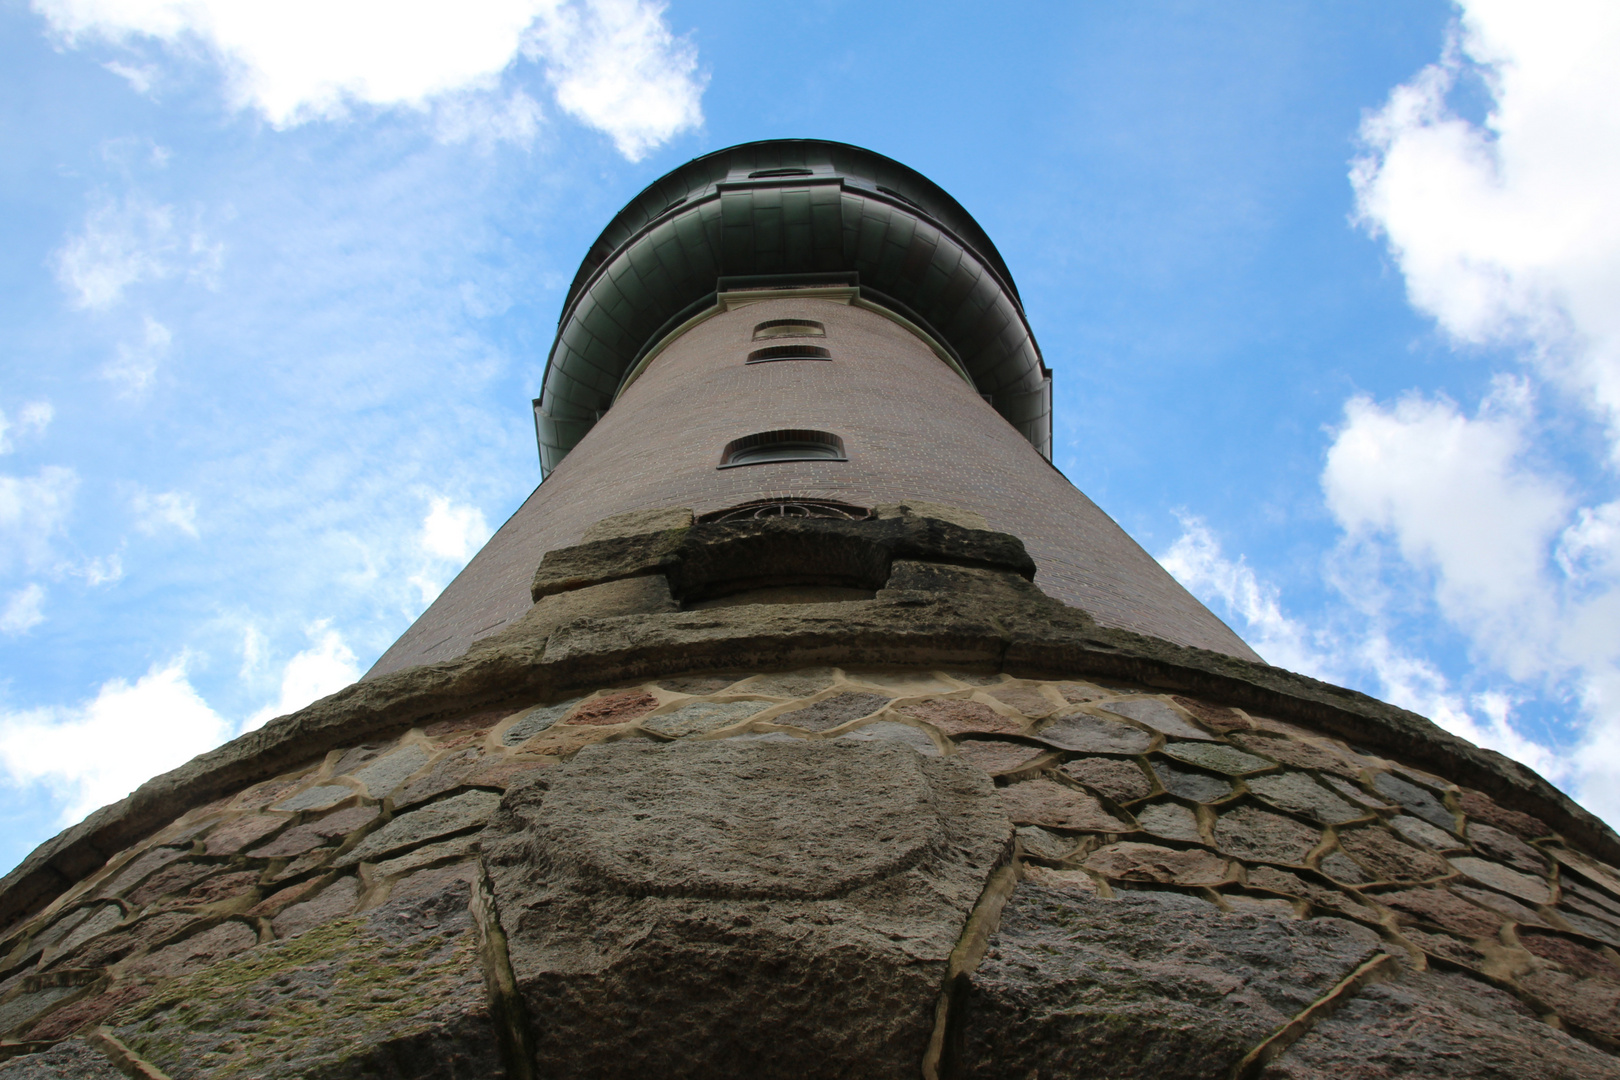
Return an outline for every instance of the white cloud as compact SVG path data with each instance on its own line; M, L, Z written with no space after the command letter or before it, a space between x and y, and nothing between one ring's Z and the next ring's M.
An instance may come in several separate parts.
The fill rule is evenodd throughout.
M9 420L4 412L0 410L0 454L11 453L15 446L13 433L21 437L36 437L42 435L54 416L53 406L47 402L34 402L23 405L15 421Z
M598 0L582 5L561 5L537 23L525 44L525 51L546 61L549 79L563 111L609 134L622 155L635 162L676 133L701 124L701 97L708 78L699 73L696 49L689 42L673 36L663 21L664 5L643 0Z
M209 56L224 69L232 105L255 110L280 129L311 120L343 118L354 106L426 108L460 93L497 91L503 73L520 57L542 60L563 110L610 135L621 152L632 159L701 121L699 103L703 87L691 44L675 37L663 22L664 5L643 0L488 0L479 4L421 3L405 6L374 0L291 0L273 5L239 3L228 0L34 0L34 6L68 45L94 39L132 47L143 39L160 41L172 54ZM505 107L487 112L487 134L532 139L537 112L527 97L512 96ZM145 93L154 77L145 67L116 70ZM449 128L477 116L462 109Z
M436 497L431 500L429 512L423 519L420 543L424 551L438 558L463 563L473 555L491 534L481 510L472 506L456 506L446 497Z
M42 608L45 595L44 587L36 583L31 583L9 595L0 613L0 632L10 636L19 636L45 620Z
M60 466L45 466L33 477L0 476L0 569L20 565L27 568L39 568L50 564L53 540L62 530L72 506L79 479L75 470Z
M68 825L100 806L123 797L144 781L224 742L234 734L233 727L206 704L187 680L187 659L183 655L162 666L155 665L132 685L120 678L106 682L93 700L75 707L53 707L0 713L0 766L17 783L47 786L62 804L61 822Z
M434 112L435 133L441 142L452 144L474 142L486 151L502 141L523 146L531 145L538 134L545 115L538 102L520 89L503 99L497 99L488 94L469 93L446 96L437 103Z
M243 730L255 729L273 718L293 712L356 681L361 673L356 657L338 632L323 622L310 627L309 633L314 642L310 647L294 655L284 668L277 700L260 709L244 723ZM257 643L244 640L244 653Z
M152 494L139 490L132 499L132 506L137 517L137 528L148 535L171 529L177 530L195 538L199 535L196 523L196 503L191 496L181 492L168 492Z
M1463 0L1459 27L1442 60L1393 92L1387 104L1363 123L1366 150L1352 171L1360 218L1369 229L1386 237L1403 273L1412 303L1462 342L1525 342L1528 359L1541 373L1580 395L1608 422L1616 461L1620 461L1620 279L1620 215L1613 214L1613 193L1620 185L1620 7L1605 0L1536 4L1504 0ZM1470 123L1448 105L1448 96L1463 78L1481 78L1492 103L1484 124Z
M91 309L108 308L122 299L124 291L135 284L169 278L184 247L174 224L173 207L155 205L131 196L121 201L101 199L89 212L80 235L70 238L55 257L58 280L74 295L77 306Z
M120 395L127 398L140 398L151 386L155 379L160 363L167 354L172 342L172 335L166 326L147 315L143 321L143 331L140 339L133 343L125 342L118 345L116 358L100 368L100 375L115 385Z

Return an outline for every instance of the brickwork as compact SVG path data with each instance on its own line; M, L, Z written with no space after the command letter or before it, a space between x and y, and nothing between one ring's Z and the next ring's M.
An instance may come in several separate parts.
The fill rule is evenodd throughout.
M530 578L544 551L576 543L591 523L614 514L654 507L686 506L701 514L757 499L789 496L826 499L867 506L919 498L981 513L992 529L1020 536L1039 567L1036 583L1051 596L1082 608L1103 624L1252 659L1255 654L1053 467L918 338L881 314L827 300L774 300L741 306L698 325L663 351L569 456L373 669L372 675L454 656L528 610ZM735 438L773 429L814 429L841 436L849 461L779 463L718 470L722 449ZM832 360L746 364L756 323L795 316L824 322Z
M1294 943L1297 984L1265 990L1287 967L1251 978L1273 1003L1222 1030L1220 1076L1245 1052L1271 1076L1318 1075L1284 1049L1254 1057L1268 1033L1315 1000L1358 993L1350 974L1387 964L1414 988L1427 968L1464 981L1430 988L1468 997L1471 1019L1565 1061L1559 1076L1615 1076L1611 1059L1553 1028L1608 1048L1620 1040L1620 871L1587 855L1536 818L1416 769L1285 722L1198 700L1082 678L1031 680L954 672L820 669L675 677L437 722L387 741L334 750L322 760L183 814L151 839L119 853L0 943L0 1021L10 1054L61 1045L59 1056L92 1052L74 1039L107 1032L135 1058L173 1077L360 1074L389 1046L426 1046L441 1075L496 1075L493 1045L527 1045L502 1026L501 948L480 895L480 845L505 791L541 784L585 746L898 742L932 759L958 759L991 774L1016 837L1011 864L1016 873L1005 931L987 938L962 1023L963 1075L1024 1075L1019 1019L997 1019L1020 955L1052 927L1053 912L1080 912L1087 935L1160 912L1178 920L1170 942L1203 940L1204 960L1173 959L1165 969L1194 995L1221 941L1242 941L1230 963L1253 964L1278 933ZM1311 1019L1288 1028L1310 1060L1350 1053L1375 1061L1413 1037L1400 1023L1346 1028ZM1496 1075L1464 1048L1450 1056L1447 1076ZM1371 1009L1409 1008L1395 989L1364 998ZM1059 965L1086 964L1118 943L1100 940ZM1129 929L1134 964L1159 940ZM1067 1005L1069 1021L1083 1025L1087 1010ZM1088 994L1124 993L1101 981Z

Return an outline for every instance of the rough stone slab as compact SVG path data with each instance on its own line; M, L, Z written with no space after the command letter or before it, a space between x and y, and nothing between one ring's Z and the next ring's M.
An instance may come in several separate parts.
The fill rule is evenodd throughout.
M734 725L770 707L770 702L751 701L714 702L701 701L687 703L670 711L642 721L643 728L674 738L707 733Z
M1376 898L1379 902L1397 911L1397 921L1408 922L1417 919L1432 923L1452 932L1478 938L1494 935L1505 921L1497 914L1470 903L1444 889L1427 888L1423 889L1410 889L1378 894Z
M277 938L293 937L352 912L359 895L358 883L352 875L333 882L311 899L296 903L282 910L271 923Z
M1481 822L1469 822L1466 833L1468 840L1485 856L1498 860L1518 870L1539 876L1546 874L1548 866L1546 856L1511 833Z
M1234 735L1232 741L1254 753L1266 756L1284 765L1327 772L1352 781L1358 777L1360 770L1336 751L1320 745L1282 736L1255 733Z
M1381 794L1405 807L1411 814L1446 830L1455 832L1457 827L1455 817L1432 792L1391 773L1385 772L1373 776L1373 785Z
M139 949L165 939L197 921L198 917L190 913L170 911L150 916L111 932L91 938L75 949L63 951L53 956L44 966L48 968L65 967L89 968L113 964Z
M268 844L250 851L249 856L257 858L282 858L300 855L331 842L371 823L378 817L380 810L374 806L355 806L338 811L318 820L286 831Z
M1620 1061L1542 1022L1512 996L1464 974L1433 971L1407 971L1396 981L1368 985L1289 1048L1261 1074L1262 1080L1530 1080L1613 1080L1620 1077Z
M1473 902L1505 916L1510 920L1531 926L1547 926L1546 922L1538 912L1508 897L1490 890L1478 888L1462 883L1451 883L1450 890Z
M815 732L824 731L840 725L876 713L892 700L886 696L869 693L845 691L804 707L775 717L772 722Z
M439 1080L446 1077L493 1078L504 1075L496 1048L465 882L453 882L435 893L388 903L366 915L327 923L298 937L253 949L172 982L140 1003L115 1015L110 1024L123 1042L174 1080L247 1080L260 1077L298 1077L307 1080Z
M335 863L337 867L347 867L363 861L373 861L425 842L476 827L489 819L499 805L500 797L489 792L469 791L398 816L368 836Z
M626 690L602 695L582 703L570 711L565 718L565 723L579 725L613 725L627 722L648 713L658 706L658 700L650 693L639 690Z
M1388 830L1376 826L1342 830L1338 834L1339 847L1369 872L1375 880L1406 881L1431 879L1449 874L1451 870L1444 859L1399 840Z
M47 986L34 990L26 990L0 1003L0 1034L8 1033L31 1022L47 1009L66 998L82 991L81 987L70 985L60 986Z
M127 1080L124 1073L115 1068L99 1050L79 1038L60 1043L42 1052L13 1058L0 1064L0 1077L4 1080Z
M1136 810L1136 817L1142 830L1152 835L1169 839L1197 843L1202 841L1196 815L1186 807L1175 803L1159 803Z
M342 785L320 785L306 790L275 805L273 809L287 812L326 809L356 794L354 790Z
M1040 749L1026 744L997 740L965 740L957 745L957 756L993 775L1017 770L1043 754Z
M1248 868L1247 879L1249 887L1275 891L1309 901L1320 909L1362 919L1377 920L1377 915L1354 894L1327 887L1305 879L1294 873L1267 866L1259 866Z
M1464 789L1459 798L1459 805L1465 815L1472 821L1479 821L1507 831L1526 841L1539 839L1550 835L1554 831L1538 818L1521 812L1504 808L1482 793Z
M1000 789L1001 801L1014 822L1021 825L1037 825L1055 828L1112 832L1129 832L1130 825L1110 813L1090 794L1043 778L1026 781Z
M1145 698L1108 702L1100 707L1107 711L1133 719L1172 738L1213 741L1214 737L1191 723L1164 702L1155 698Z
M1288 817L1261 810L1251 806L1242 806L1222 814L1217 821L1214 831L1215 844L1226 853L1244 858L1299 864L1321 840L1321 832Z
M1024 852L1035 857L1056 860L1062 859L1077 849L1079 842L1078 838L1055 833L1037 826L1025 826L1017 828L1016 832L1020 845Z
M1059 771L1121 803L1128 803L1148 796L1152 791L1152 784L1137 763L1107 758L1083 758L1066 763Z
M1163 752L1174 759L1202 768L1231 775L1242 775L1274 767L1272 762L1220 743L1182 742L1170 742L1163 748Z
M381 800L396 789L405 779L425 766L431 758L428 752L418 745L406 745L354 772L352 778L362 784L370 796Z
M901 706L898 711L905 715L932 725L948 736L971 734L1022 734L1026 723L1004 715L979 702L950 699L917 702Z
M1092 853L1084 862L1086 867L1113 880L1138 883L1173 884L1187 887L1216 885L1232 879L1233 872L1231 864L1214 853L1200 849L1180 850L1149 844L1127 841L1106 846Z
M947 958L991 871L1010 843L1012 830L984 773L949 758L925 758L895 743L802 742L764 745L726 740L652 746L616 744L587 748L540 783L511 789L484 845L518 983L535 1024L538 1073L550 1077L633 1075L789 1077L915 1077L929 1036Z
M851 730L840 736L836 741L843 744L877 741L886 741L900 743L925 756L941 756L941 751L929 735L917 727L894 721L878 720Z
M209 835L205 843L206 854L215 856L236 854L255 844L285 824L289 818L267 815L251 815L225 823Z
M1043 695L1038 688L1025 686L1014 686L995 690L989 695L1032 719L1039 719L1048 715L1057 710L1060 706Z
M560 720L581 700L575 697L553 705L537 706L525 712L503 733L501 741L505 746L516 746L547 729Z
M1545 904L1551 899L1551 891L1543 879L1526 875L1489 861L1470 856L1459 856L1449 860L1452 867L1474 882L1511 895L1532 904Z
M1391 819L1389 823L1394 830L1409 841L1443 851L1457 851L1463 847L1455 836L1421 819L1408 814L1400 814ZM1545 873L1545 861L1537 869Z
M1223 914L1201 900L1168 894L1126 893L1111 901L1024 881L1007 904L986 957L972 976L958 1025L957 1076L1000 1080L1010 1077L1107 1077L1113 1080L1223 1080L1244 1054L1377 952L1380 941L1372 931L1339 919L1300 920L1261 914Z
M228 921L125 963L125 972L143 978L166 978L186 974L208 966L257 944L258 936L254 929L242 922Z
M1153 740L1151 735L1132 725L1087 713L1078 713L1070 716L1061 717L1041 728L1036 735L1040 740L1056 748L1084 753L1138 754L1147 750Z
M1352 805L1326 789L1306 773L1291 772L1250 778L1247 782L1249 789L1266 801L1282 809L1308 816L1327 824L1337 824L1364 816L1366 810Z
M128 902L137 908L143 907L158 898L177 892L183 892L193 884L215 871L218 867L213 864L186 861L172 864L152 875L127 895Z
M1171 794L1197 802L1214 802L1229 797L1234 790L1232 784L1225 779L1186 769L1179 768L1165 761L1153 760L1150 764L1162 787Z

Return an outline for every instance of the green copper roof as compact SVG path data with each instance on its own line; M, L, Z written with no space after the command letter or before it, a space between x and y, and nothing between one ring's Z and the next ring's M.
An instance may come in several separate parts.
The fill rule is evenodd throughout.
M859 147L817 140L775 140L732 147L688 162L650 185L617 215L593 245L570 287L535 409L543 473L549 474L608 408L636 363L672 329L716 304L719 291L734 287L834 283L858 286L861 300L889 309L929 333L997 410L1049 459L1051 454L1051 382L1004 261L982 229L944 190L906 166Z

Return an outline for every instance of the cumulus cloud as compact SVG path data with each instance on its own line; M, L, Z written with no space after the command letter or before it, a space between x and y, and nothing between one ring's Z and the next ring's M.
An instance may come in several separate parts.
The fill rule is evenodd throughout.
M46 590L37 583L31 583L9 595L0 611L0 632L10 636L19 636L44 621L43 604Z
M426 560L420 570L408 580L419 592L422 604L427 605L440 593L453 574L459 571L491 535L491 531L480 509L469 505L456 505L448 497L438 496L431 499L428 512L423 519L418 545Z
M310 627L311 646L295 654L284 667L277 699L252 715L243 726L243 730L255 729L273 718L293 712L356 681L361 673L356 657L339 632L322 622ZM244 642L244 652L263 645L249 640Z
M15 440L19 438L31 438L41 436L54 416L54 408L47 402L32 402L21 407L14 421L9 418L0 410L0 454L11 453L15 448Z
M605 133L632 160L701 120L698 102L703 88L692 46L671 33L664 20L664 5L646 0L489 0L480 4L424 3L404 7L375 0L330 3L296 0L274 5L241 4L226 0L35 0L34 6L67 44L96 40L127 46L155 40L174 54L210 56L224 71L233 106L257 111L276 127L346 116L355 106L428 108L447 100L462 111L449 130L477 115L454 103L455 94L497 91L503 74L520 57L542 62L563 110ZM494 131L525 140L533 135L536 112L530 99L514 96L487 117ZM154 77L147 66L114 69L145 93Z
M222 743L234 734L233 726L208 706L188 681L186 656L155 666L133 684L118 678L104 683L93 700L76 706L0 712L0 766L16 784L44 786L61 805L61 824L71 824L100 806L123 797L146 780Z
M176 530L194 538L199 535L196 523L197 510L194 498L182 492L168 492L153 494L138 490L132 500L132 507L136 515L138 528L149 535L169 530Z

